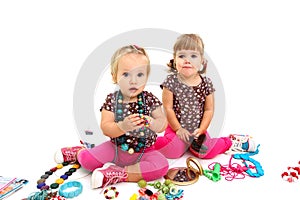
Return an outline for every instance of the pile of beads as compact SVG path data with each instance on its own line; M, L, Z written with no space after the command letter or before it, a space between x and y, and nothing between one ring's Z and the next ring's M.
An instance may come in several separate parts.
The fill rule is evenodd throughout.
M282 179L291 183L291 182L295 182L299 180L299 177L298 177L300 174L300 167L288 167L287 169L289 170L284 172L281 174ZM300 161L297 163L300 164Z
M154 199L163 200L167 199L168 200L178 200L183 198L183 191L182 189L178 189L176 185L169 179L166 179L163 184L159 181L155 181L154 183L148 183L144 180L143 179L139 181L138 182L138 186L142 188L139 191L140 197L144 197L146 193L146 196L150 197L151 200ZM154 193L145 187L147 187L147 185L155 187L153 188L158 190L156 191L158 192Z
M179 169L177 173L173 179L174 181L181 182L187 182L195 179L196 175L194 171L190 170L189 173L189 174L188 176L187 168L183 168L185 169Z
M49 186L50 185L46 185L46 179L50 178L48 177L50 176L59 169L61 169L65 166L69 165L69 162L62 162L64 163L59 164L58 163L56 167L50 169L50 170L45 172L45 174L41 176L39 180L37 182L37 188L41 190L49 190L50 188L53 189L57 189L59 186L61 184L78 169L80 168L80 165L77 163L76 163L66 172L62 175L53 183Z

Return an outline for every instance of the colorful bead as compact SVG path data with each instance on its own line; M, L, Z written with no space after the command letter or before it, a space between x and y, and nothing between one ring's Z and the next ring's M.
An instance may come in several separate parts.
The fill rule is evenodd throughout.
M57 164L57 166L53 168L52 168L48 171L46 171L44 175L42 175L40 179L37 182L37 188L41 190L49 190L49 188L53 189L57 189L59 186L61 184L79 168L80 168L80 165L77 163L74 164L73 167L68 170L65 174L60 176L61 177L54 182L56 183L52 183L50 186L46 185L46 179L53 174L53 172L57 171L57 169L60 169L64 167L65 166L69 165L69 162L62 162L64 163Z
M63 165L61 164L59 164L55 167L58 169L59 169L63 168Z
M129 133L128 132L123 136L119 136L121 137L116 138L115 142L117 146L120 146L121 150L126 151L130 154L132 154L135 152L139 152L143 149L144 151L145 144L145 140L141 141L137 141L136 139L126 139L128 140L124 139L127 138ZM139 93L137 97L137 104L138 108L137 112L138 112L140 118L144 120L144 127L140 128L139 131L139 136L141 137L145 137L145 131L148 129L145 127L149 127L149 123L145 115L145 106L144 100L143 93ZM123 113L124 115L123 106L123 96L121 92L119 90L116 97L117 101L115 113L115 120L118 122L123 120L124 118ZM142 145L139 143L143 142L144 144Z
M134 153L134 149L132 148L131 147L128 151L129 154L133 154Z
M60 178L55 181L55 182L59 184L62 184L64 181L64 179Z

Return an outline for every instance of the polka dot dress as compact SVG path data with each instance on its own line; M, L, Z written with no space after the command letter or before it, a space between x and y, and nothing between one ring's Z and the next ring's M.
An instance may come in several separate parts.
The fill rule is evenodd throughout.
M205 98L210 94L214 92L215 90L211 81L209 78L200 76L201 78L201 83L196 86L188 86L178 80L177 74L170 74L162 84L161 87L164 87L170 90L173 94L173 108L177 118L182 127L186 129L191 132L198 128L203 117L204 112Z

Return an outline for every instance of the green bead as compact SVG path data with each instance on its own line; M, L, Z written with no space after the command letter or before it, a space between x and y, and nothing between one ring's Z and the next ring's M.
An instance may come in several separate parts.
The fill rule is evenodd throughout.
M138 181L138 186L141 188L145 188L147 186L147 182L143 179L142 179Z
M57 183L52 183L50 186L51 189L57 189L59 186L59 184Z

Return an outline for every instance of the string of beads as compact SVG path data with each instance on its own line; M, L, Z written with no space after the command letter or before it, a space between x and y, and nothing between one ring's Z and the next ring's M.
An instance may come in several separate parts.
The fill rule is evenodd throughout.
M53 182L50 186L46 184L46 180L55 172L60 169L70 164L69 162L64 162L60 164L55 165L57 166L53 168L52 168L48 171L46 171L44 175L43 174L37 182L37 188L41 190L57 189L61 183L62 184L66 179L67 181L68 177L72 175L76 170L80 168L80 164L77 163L73 164L73 166L56 180L54 184Z

